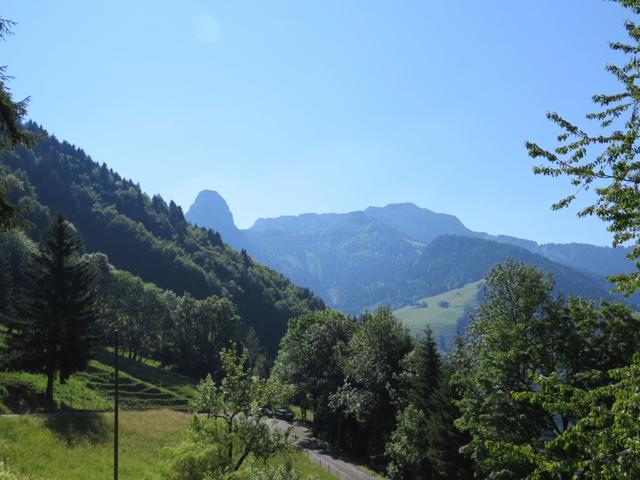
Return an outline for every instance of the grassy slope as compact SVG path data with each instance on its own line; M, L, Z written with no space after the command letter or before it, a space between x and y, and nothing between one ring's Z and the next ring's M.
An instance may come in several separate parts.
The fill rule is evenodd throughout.
M111 478L113 453L112 449L113 415L109 413L67 412L51 417L36 416L0 417L0 479L41 480L87 480ZM123 411L120 416L121 480L158 479L170 449L178 444L189 422L190 415L175 410L184 408L193 392L194 379L162 369L157 362L150 360L135 361L120 357L122 406L153 408L166 407L174 410L160 409L141 411ZM59 406L80 410L99 410L112 408L113 357L111 352L103 350L99 352L86 371L75 374L63 385L56 383L55 398ZM11 411L22 413L37 411L44 406L42 399L46 384L45 374L0 371L0 414ZM313 463L302 453L295 453L292 458L294 470L304 478L308 475L320 480L328 480L336 478ZM3 399L3 391L10 396ZM274 462L282 461L275 457Z
M195 380L160 368L157 363L149 360L137 361L120 358L120 378L122 406L136 408L186 408ZM95 360L91 361L87 370L73 375L65 385L55 384L54 396L60 407L81 410L100 410L110 408L112 404L113 378L113 358L108 351L99 351ZM4 401L0 391L0 410L22 413L37 411L42 407L42 398L46 385L46 378L44 374L20 372L0 372L0 389L4 388L7 392Z
M87 480L111 478L113 454L112 445L112 414L88 414L71 413L52 417L0 418L0 455L13 470L48 480ZM154 478L160 471L160 460L164 448L177 445L189 420L189 415L167 410L158 410L143 412L123 412L120 417L121 447L121 479L137 479Z
M111 478L113 455L112 445L113 415L106 413L93 414L79 413L68 413L52 417L0 417L0 461L5 461L12 471L26 474L35 478L46 480L94 480ZM153 410L149 411L124 411L120 417L120 479L125 480L158 479L166 463L170 448L178 445L189 423L190 415L170 410ZM301 474L312 475L321 480L335 478L312 464L301 452L293 456L294 469Z
M478 289L482 281L477 281L456 289L434 296L421 299L414 305L404 307L395 311L395 315L409 328L412 334L419 334L428 325L432 328L435 338L439 339L442 335L447 343L455 337L457 321L462 317L467 309L472 308L477 304ZM448 302L450 307L444 308L438 304L442 302Z

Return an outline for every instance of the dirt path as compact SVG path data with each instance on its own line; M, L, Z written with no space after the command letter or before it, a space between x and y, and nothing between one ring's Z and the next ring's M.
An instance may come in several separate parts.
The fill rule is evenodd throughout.
M311 460L320 465L338 478L345 480L375 480L375 478L359 469L353 464L325 450L318 445L312 437L308 428L297 424L293 424L277 419L268 419L269 423L280 430L285 431L292 427L292 434L296 443L308 456Z

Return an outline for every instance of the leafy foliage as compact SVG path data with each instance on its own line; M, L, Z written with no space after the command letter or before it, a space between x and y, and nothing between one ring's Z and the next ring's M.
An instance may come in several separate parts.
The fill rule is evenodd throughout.
M637 478L640 474L640 425L638 421L640 414L640 356L636 355L631 365L608 372L612 383L592 389L584 389L565 384L556 372L547 377L536 377L540 387L537 391L515 393L515 398L538 406L551 415L570 415L574 420L569 428L560 435L545 442L541 449L529 444L512 447L506 451L514 457L524 457L536 466L528 477L533 480L545 478L549 475L562 475L589 479L616 480L622 478Z
M443 366L437 388L430 397L429 402L427 426L428 449L427 454L434 479L451 480L471 480L474 476L474 465L470 458L462 454L460 450L463 446L469 443L471 439L468 434L460 431L455 424L455 420L459 418L461 414L457 404L461 397L459 390L450 383L451 376L457 369L464 368L464 365L457 364L455 352L453 358ZM458 344L457 351L461 348Z
M241 469L250 456L254 459L265 461L277 453L286 451L290 446L287 435L270 428L265 422L261 407L268 405L275 401L282 405L286 400L286 389L274 380L261 379L251 376L247 364L247 352L240 354L234 349L225 349L220 352L222 364L222 380L216 384L210 374L198 385L192 407L194 412L206 414L206 420L194 415L188 439L173 454L171 478L186 480L197 480L211 478L230 478Z
M575 388L591 390L607 385L607 370L626 366L640 346L639 320L624 305L603 303L598 310L593 303L580 299L570 299L567 305L560 299L554 299L551 294L553 287L551 280L532 267L511 262L493 268L485 283L485 301L470 325L468 341L458 355L463 368L456 369L452 383L460 392L460 399L455 403L462 413L455 425L472 438L462 450L472 458L487 478L527 478L537 470L537 458L522 452L542 451L554 458L561 458L563 454L555 450L553 439L565 437L575 421L577 410L548 409L552 404L548 399L543 402L523 401L540 390L539 377L555 376L560 381L558 402L564 401L563 394Z
M594 95L592 100L601 109L586 115L586 119L600 123L598 133L589 133L557 113L548 113L547 117L563 131L557 136L558 146L552 150L548 150L533 142L527 142L526 147L531 157L547 160L549 164L534 167L534 173L555 177L567 176L575 191L553 205L554 210L564 208L573 203L579 191L594 188L597 196L596 202L580 210L579 216L595 215L609 224L608 229L614 233L614 246L631 241L636 242L628 257L636 262L636 270L640 270L640 233L640 196L637 191L640 180L640 164L636 159L640 129L640 89L637 84L640 77L640 28L634 21L628 21L625 26L629 39L628 43L620 42L610 42L611 49L627 56L629 60L623 65L610 64L605 68L621 83L622 89L619 93ZM627 294L632 293L640 287L640 277L637 272L612 275L611 280L616 282L619 290ZM636 0L614 0L636 14L640 14L640 3Z
M340 363L343 354L356 329L356 323L338 312L328 309L306 314L291 320L287 332L282 340L272 375L284 382L293 385L295 389L295 402L305 409L313 409L316 432L321 428L320 423L324 421L324 413L330 414L326 409L329 396L342 384L344 377Z
M411 404L397 414L397 424L386 445L385 454L389 461L387 468L387 475L390 480L405 479L428 479L432 478L429 470L425 469L424 465L427 461L427 450L422 447L428 437L427 420L425 413Z

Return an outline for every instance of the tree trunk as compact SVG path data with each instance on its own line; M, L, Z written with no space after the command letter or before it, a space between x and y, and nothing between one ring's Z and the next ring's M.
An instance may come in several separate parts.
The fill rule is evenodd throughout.
M55 375L55 369L51 367L47 367L47 384L45 394L45 400L47 407L48 411L55 411L55 406L53 396L54 383Z
M234 465L233 464L233 438L232 434L233 430L233 420L232 420L228 422L228 432L229 436L228 451L228 461L230 466Z

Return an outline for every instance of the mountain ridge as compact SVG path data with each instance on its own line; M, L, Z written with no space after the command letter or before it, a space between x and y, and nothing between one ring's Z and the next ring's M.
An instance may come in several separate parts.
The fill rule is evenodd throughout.
M584 244L543 244L506 235L494 235L470 230L454 215L437 213L409 202L405 202L344 213L310 213L258 219L251 228L239 230L242 238L235 248L246 248L254 257L302 285L308 287L331 305L348 313L359 313L380 303L402 306L417 298L440 293L479 279L479 270L470 268L481 264L484 271L490 267L482 258L503 259L509 258L525 259L560 276L562 287L575 289L568 294L589 292L592 298L612 298L602 277L633 267L625 258L626 248L615 249ZM473 249L486 257L472 258L460 251L453 252L465 261L473 275L460 271L456 265L448 265L449 271L458 271L465 281L460 284L453 281L446 285L429 276L429 269L437 266L434 259L417 275L415 271L425 252L434 252L430 245L444 235L459 249ZM452 241L454 237L473 239L473 242ZM446 248L441 248L437 255L447 255ZM425 277L431 282L426 290ZM206 225L216 229L216 224Z

